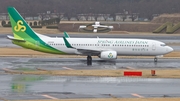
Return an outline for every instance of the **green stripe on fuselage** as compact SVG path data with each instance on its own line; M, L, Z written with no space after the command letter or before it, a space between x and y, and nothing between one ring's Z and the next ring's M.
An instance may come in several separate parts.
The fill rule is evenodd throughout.
M26 41L27 42L23 42L13 41L14 44L21 46L24 48L30 49L43 52L55 54L67 54L65 53L60 51L56 51L45 48L44 48L40 46Z

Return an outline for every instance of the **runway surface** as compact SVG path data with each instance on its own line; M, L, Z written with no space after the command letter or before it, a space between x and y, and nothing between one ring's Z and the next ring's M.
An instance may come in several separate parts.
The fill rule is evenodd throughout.
M50 76L28 75L2 75L1 73L0 78L0 82L1 80L0 87L0 97L4 98L8 100L16 100L14 99L22 100L27 99L25 100L32 99L67 99L72 98L70 99L77 98L109 98L113 97L124 98L135 98L140 97L138 98L157 97L180 97L180 90L179 86L180 84L180 80L178 79L163 79L155 78L157 79L145 78L141 78L119 77L88 77L56 76Z
M127 67L129 67L135 69L175 69L180 68L180 59L170 59L160 58L157 63L154 63L154 62L153 58L148 59L140 58L120 58L115 61L105 61L97 58L93 58L92 65L93 66L87 66L86 62L86 58L45 58L31 58L13 57L0 57L0 69L4 68L19 69L24 69L28 68L29 69L34 69L38 68L50 70L64 70L68 68L76 70L81 69L124 69Z
M17 99L54 99L77 98L103 98L118 97L122 98L147 97L180 97L180 89L179 87L180 83L180 79L162 79L158 78L154 79L148 78L140 78L118 77L89 77L83 76L85 77L67 76L57 76L23 75L17 75L5 74L2 69L6 68L22 70L35 70L35 68L40 68L49 70L53 70L78 69L123 69L128 66L129 66L135 69L139 68L154 69L154 68L159 69L166 69L164 68L172 69L180 67L179 59L159 59L159 62L155 65L152 59L118 59L115 64L112 62L108 62L97 59L93 60L93 66L86 66L85 59L79 58L75 59L71 58L66 59L62 58L28 58L6 57L1 57L0 60L1 63L0 68L1 69L0 74L0 97L10 100Z

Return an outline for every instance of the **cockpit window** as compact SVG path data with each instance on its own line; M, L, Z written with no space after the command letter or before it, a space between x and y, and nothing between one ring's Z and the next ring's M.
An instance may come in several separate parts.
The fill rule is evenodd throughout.
M166 46L166 44L160 44L160 46Z

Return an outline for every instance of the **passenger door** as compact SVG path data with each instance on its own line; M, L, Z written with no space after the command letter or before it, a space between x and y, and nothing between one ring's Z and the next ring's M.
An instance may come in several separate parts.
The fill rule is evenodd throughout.
M156 44L154 43L152 43L152 50L155 51L156 49Z

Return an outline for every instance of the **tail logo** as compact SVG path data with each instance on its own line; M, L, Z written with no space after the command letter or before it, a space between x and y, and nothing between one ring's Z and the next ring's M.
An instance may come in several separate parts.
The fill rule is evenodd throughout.
M14 27L14 30L17 32L22 31L22 32L26 31L26 27L23 25L23 21L21 20L20 19L17 23L17 26Z

